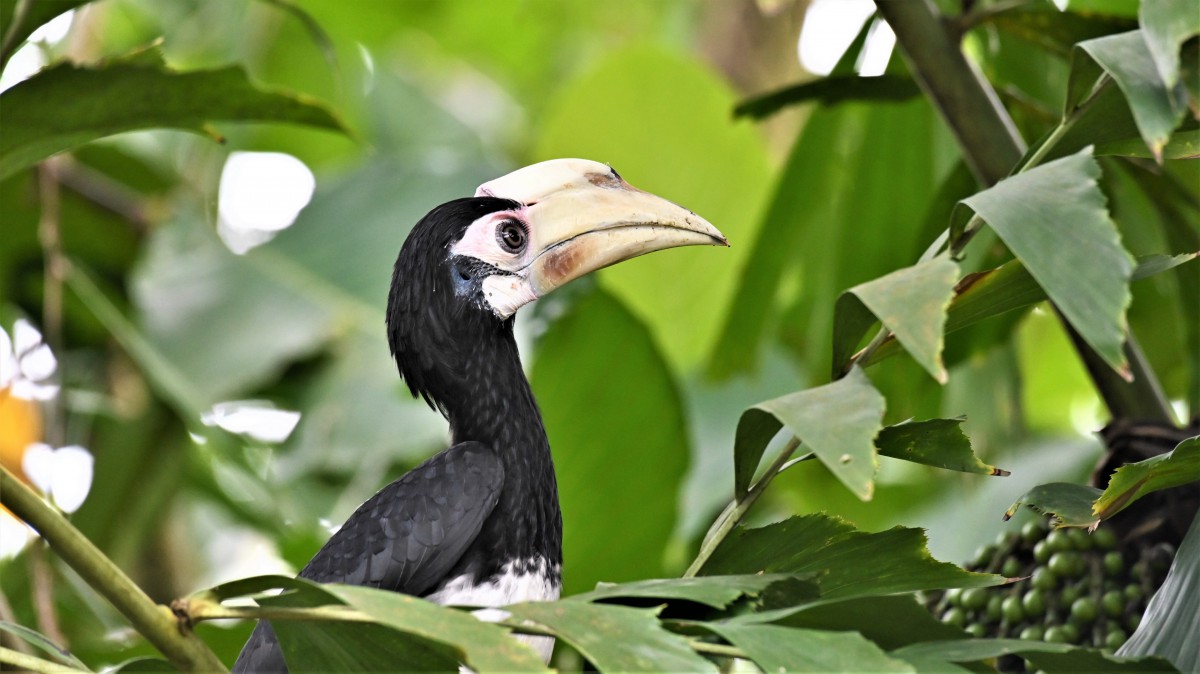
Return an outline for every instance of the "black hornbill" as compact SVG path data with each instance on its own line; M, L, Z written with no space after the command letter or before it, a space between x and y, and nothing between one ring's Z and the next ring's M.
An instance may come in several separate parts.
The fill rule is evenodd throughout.
M454 200L433 209L410 232L395 263L386 316L389 343L401 375L414 397L419 395L449 420L453 444L390 484L358 508L299 574L308 580L364 585L410 594L444 604L493 607L520 601L557 599L561 586L561 514L550 447L534 396L523 373L513 333L513 316L519 307L586 273L648 252L685 245L727 245L725 237L704 219L670 202L632 187L607 165L580 159L559 159L529 166L479 186L474 197ZM235 664L234 672L287 671L271 625L260 621ZM528 641L548 660L553 640L529 636Z

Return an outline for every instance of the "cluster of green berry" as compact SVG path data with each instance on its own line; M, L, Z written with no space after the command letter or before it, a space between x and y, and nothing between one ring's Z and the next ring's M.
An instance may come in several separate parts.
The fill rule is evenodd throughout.
M1142 550L1120 550L1116 534L1103 526L1090 535L1083 529L1052 529L1042 520L1026 523L1020 532L1003 533L994 544L983 546L965 568L1020 579L1002 586L949 591L928 599L928 606L942 621L962 628L977 637L1015 638L1090 646L1115 651L1138 626L1149 598L1164 580L1175 551L1165 542Z

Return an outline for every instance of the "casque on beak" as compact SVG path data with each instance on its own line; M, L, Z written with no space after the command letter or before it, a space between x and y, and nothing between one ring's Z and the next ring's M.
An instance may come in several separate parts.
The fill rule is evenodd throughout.
M476 196L501 196L525 203L532 257L528 265L526 279L537 298L577 278L598 269L650 252L688 245L729 245L723 234L703 218L667 200L633 187L608 166L587 160L563 159L535 164L484 184L476 191Z

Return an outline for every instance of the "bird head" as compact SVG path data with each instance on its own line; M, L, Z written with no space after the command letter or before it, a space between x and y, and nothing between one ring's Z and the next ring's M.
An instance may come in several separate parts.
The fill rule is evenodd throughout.
M633 187L608 165L581 159L557 159L532 165L480 185L473 197L455 200L434 208L413 229L402 248L395 267L388 308L389 342L402 374L414 395L421 394L433 405L428 380L436 368L442 376L454 375L456 353L465 353L489 334L511 333L512 317L519 308L592 271L653 251L688 245L729 245L723 235L703 218L665 199Z

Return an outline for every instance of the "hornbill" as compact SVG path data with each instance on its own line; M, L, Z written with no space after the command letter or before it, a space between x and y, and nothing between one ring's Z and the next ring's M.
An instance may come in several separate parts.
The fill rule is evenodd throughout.
M433 209L417 223L403 244L394 268L386 316L389 344L400 373L414 397L419 396L448 419L453 444L387 486L359 507L299 574L313 581L363 585L410 594L443 604L494 607L521 601L557 599L560 593L562 519L550 449L540 413L523 371L513 333L514 314L521 306L588 272L652 251L687 245L728 245L724 236L703 218L668 201L633 187L606 164L578 159L559 159L532 165L481 185L473 197L454 200ZM239 656L233 672L287 671L271 625L261 620ZM548 660L554 642L547 637L522 637Z

